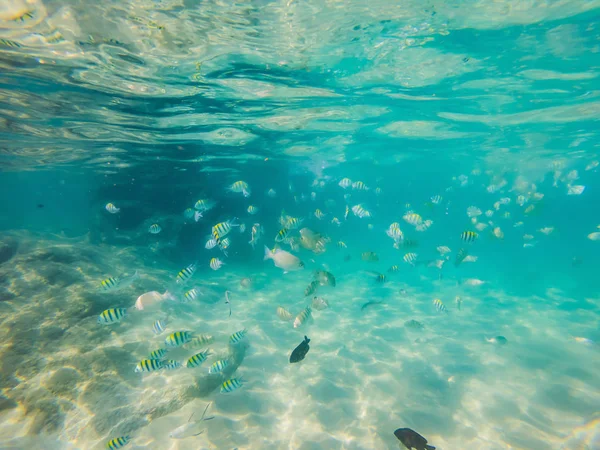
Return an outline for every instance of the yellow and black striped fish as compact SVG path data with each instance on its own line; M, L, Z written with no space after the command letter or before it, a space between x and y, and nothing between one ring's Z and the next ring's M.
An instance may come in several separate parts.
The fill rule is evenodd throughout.
M135 369L135 373L144 372L153 372L159 370L163 368L163 363L156 359L142 359L138 364Z
M159 349L152 351L149 356L149 359L153 359L158 360L162 359L166 354L167 352L167 350L162 348L159 348Z
M212 235L214 239L218 242L228 234L234 226L239 226L235 222L235 218L230 221L221 222L212 227Z
M192 301L196 299L198 297L199 293L197 289L195 288L189 290L184 293L184 297L186 301Z
M101 282L101 286L104 291L109 291L114 289L118 287L120 281L118 277L109 277Z
M121 448L128 444L130 440L130 436L125 436L123 437L119 437L112 439L107 442L106 448L112 450L116 450Z
M385 283L386 281L386 275L384 274L378 273L375 279L377 283Z
M286 240L288 236L289 232L290 231L286 228L282 228L277 234L275 238L275 241L278 242L282 242Z
M220 391L222 393L228 393L233 391L237 389L242 386L243 382L244 381L240 378L235 378L227 380L226 381L222 383Z
M463 231L460 236L461 240L465 241L466 242L472 242L476 240L478 236L479 235L475 232L471 231Z
M195 337L194 337L187 343L183 346L183 348L190 349L196 349L211 343L215 340L213 337L209 335L200 335Z
M195 263L194 263L181 270L177 275L176 282L178 283L182 283L188 280L192 277L196 270L197 266Z
M241 341L245 337L247 333L247 329L243 329L234 333L230 336L229 342L232 344L236 344Z
M196 368L200 366L207 358L210 354L210 350L206 350L206 351L198 353L189 358L186 363L186 367L189 368Z
M165 345L169 347L178 347L183 345L191 341L193 337L191 332L187 331L179 331L169 334L165 340Z
M111 308L104 311L98 316L97 323L105 325L113 324L121 321L122 318L125 317L127 310L124 308Z
M227 358L223 360L219 360L212 364L209 369L209 374L214 374L221 373L224 369L228 367L230 362Z

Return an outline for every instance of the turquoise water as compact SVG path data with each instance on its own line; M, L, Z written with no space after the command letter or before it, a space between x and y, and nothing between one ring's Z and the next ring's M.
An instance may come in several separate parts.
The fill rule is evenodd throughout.
M113 2L13 0L0 4L0 384L0 449L101 449L108 445L142 449L403 449L393 430L411 427L437 448L600 450L600 333L598 227L600 1L531 1L207 2L146 0ZM167 350L150 374L135 369L159 347ZM181 330L202 341L169 347L164 339ZM311 347L303 360L292 365L288 358L307 335ZM215 225L231 221L228 234L218 227L216 248L205 248ZM211 354L197 367L187 367L188 358L209 348ZM294 327L294 318L311 305L311 318ZM178 272L194 263L195 273L177 281ZM270 259L288 251L287 261L282 269ZM323 270L335 276L335 286L314 273ZM216 361L228 361L221 373L208 373ZM248 334L232 345L230 335L246 328ZM253 224L263 230L251 246ZM283 227L289 230L285 239L275 238ZM304 294L314 279L316 292ZM152 331L158 319L164 332Z

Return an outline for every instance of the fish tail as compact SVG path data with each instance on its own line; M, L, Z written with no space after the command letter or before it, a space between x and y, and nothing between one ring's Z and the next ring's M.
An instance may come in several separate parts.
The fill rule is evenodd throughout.
M264 256L264 260L272 259L272 254L270 249L265 245L264 248L265 252Z

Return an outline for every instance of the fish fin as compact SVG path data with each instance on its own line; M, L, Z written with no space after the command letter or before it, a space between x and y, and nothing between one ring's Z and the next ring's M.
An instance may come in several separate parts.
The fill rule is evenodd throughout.
M192 418L195 413L195 410L191 415L188 420L188 424L190 422Z
M204 430L196 434L195 434L191 436L195 436L194 437L199 435L203 433L204 431Z
M265 252L264 256L264 260L272 259L272 253L270 249L265 245L264 248Z
M436 448L434 446L426 445L425 446L426 450L435 450Z
M283 274L287 274L288 272L289 271L284 271Z
M206 407L204 411L200 420L204 420L205 415L208 409L212 403L213 402L209 402ZM207 420L209 420L208 418Z

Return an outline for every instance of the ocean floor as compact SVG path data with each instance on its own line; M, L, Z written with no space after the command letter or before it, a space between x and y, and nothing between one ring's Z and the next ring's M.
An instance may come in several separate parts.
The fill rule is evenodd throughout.
M97 323L98 314L109 307L131 308L140 294L151 291L164 292L182 267L163 266L151 246L121 247L90 243L88 239L16 232L4 235L0 247L0 447L4 449L101 449L111 438L130 435L128 448L167 449L398 449L394 429L408 426L426 437L438 450L475 449L600 449L600 347L575 340L575 336L598 336L599 299L571 299L559 290L549 288L544 298L513 297L494 285L466 287L424 271L420 276L429 287L426 291L403 275L404 267L382 286L361 270L346 270L342 258L330 266L338 285L319 289L318 294L331 305L323 311L313 310L313 320L298 329L275 314L279 304L296 316L311 300L303 294L316 266L284 275L270 260L246 266L231 262L216 272L202 266L188 283L203 292L199 299L186 303L166 299L152 309L130 310L120 323L104 326ZM162 344L168 334L179 329L213 336L212 355L200 368L167 370L143 374L134 372L137 363ZM138 270L140 276L128 287L108 294L99 289L101 279ZM168 435L190 419L197 420L210 402L207 415L215 418L198 423L197 435L175 440ZM289 355L306 334L310 339L310 350L302 363L289 364ZM243 377L244 386L228 394L219 393L219 385L230 376ZM233 362L222 375L208 375L208 368L215 360L229 356ZM195 350L178 348L169 352L169 358L184 362ZM168 316L167 330L157 337L151 329L155 320ZM246 327L247 339L230 348L229 335ZM443 299L448 312L437 312L432 299ZM409 319L423 323L423 330L406 325ZM506 345L485 339L504 335ZM459 311L454 300L457 295L463 300ZM225 303L225 290L229 290L230 304Z

